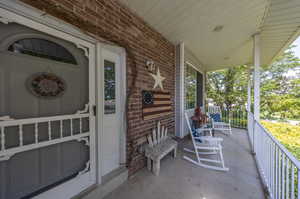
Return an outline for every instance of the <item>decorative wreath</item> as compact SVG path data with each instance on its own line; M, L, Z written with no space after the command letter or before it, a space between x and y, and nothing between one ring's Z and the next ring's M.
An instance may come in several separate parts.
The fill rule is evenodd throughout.
M66 89L66 84L64 80L56 75L51 73L36 73L29 77L27 81L27 87L31 93L37 97L47 99L51 99L56 98L61 96L65 93Z

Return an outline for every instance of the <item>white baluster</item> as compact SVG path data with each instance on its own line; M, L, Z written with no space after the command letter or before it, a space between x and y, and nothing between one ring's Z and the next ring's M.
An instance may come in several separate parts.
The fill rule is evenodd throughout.
M289 188L290 184L289 179L290 179L289 172L289 160L290 159L286 158L286 189L285 187L286 191L286 199L290 198L289 195Z
M35 123L35 142L37 145L38 141L38 123Z
M160 137L161 125L160 120L157 125L157 143L160 143Z
M60 120L60 138L63 138L63 120Z
M268 159L267 154L267 142L265 134L262 131L261 133L263 138L262 143L262 148L263 158L262 160L263 164L263 168L266 178L267 182L268 181L268 177L267 166ZM263 144L264 143L266 144Z
M275 163L276 167L275 172L275 190L276 188L275 193L275 198L277 199L278 197L278 173L279 169L278 171L279 165L279 160L278 162L279 158L279 153L277 145L275 148L276 156L275 156L276 158Z
M291 182L292 180L291 185L291 199L294 199L295 193L295 181L294 170L294 166L292 162L291 167L291 177L292 175Z
M271 182L271 177L272 173L270 172L272 172L271 165L271 143L272 143L270 139L268 137L269 142L268 140L268 155L267 153L268 157L268 168L269 182L269 186L271 192L272 189L271 184L272 180Z
M270 178L270 190L272 193L273 185L273 149L272 151L273 147L272 149L273 145L273 143L270 139L269 152L269 154L270 158L269 156L270 161L269 162Z
M281 178L282 164L282 154L280 150L279 151L279 155L278 166L279 164L278 173L279 171L278 176L278 198L280 198L282 192L281 188L282 186L281 181L282 183Z
M156 134L156 130L158 129L153 129L152 134L153 141L153 145L156 145L157 143Z
M164 139L167 139L168 131L167 127L165 130L165 135Z
M5 150L5 127L3 126L1 126L1 150Z
M282 160L281 158L282 164L282 176L281 174L282 180L282 191L281 198L284 199L285 199L285 173L286 175L285 168L286 168L285 165L285 158L286 160L284 153L282 153Z
M82 117L80 117L79 120L80 124L79 122L80 128L80 132L79 132L81 135L82 131Z
M71 132L71 136L73 136L73 119L70 119L70 124Z
M297 184L298 187L298 199L300 199L300 193L299 195L300 189L300 170L298 167L297 169L297 173L298 173L297 177L298 179L298 183L297 181L298 185Z
M269 181L269 186L271 193L272 191L272 165L271 160L272 162L271 158L272 160L272 150L271 152L272 141L268 139L269 140L268 145L268 158L269 156L268 165Z
M274 197L275 191L275 184L274 186L275 182L274 174L275 172L275 160L274 162L275 154L275 148L273 142L271 145L271 183L272 181L271 185L272 189L271 188L272 192L272 197Z
M51 130L52 132L51 125L51 121L49 121L48 124L48 134L49 140L52 140L52 133Z
M19 146L23 146L23 126L21 125L19 125Z
M165 126L162 126L162 128L160 138L161 142L164 141Z

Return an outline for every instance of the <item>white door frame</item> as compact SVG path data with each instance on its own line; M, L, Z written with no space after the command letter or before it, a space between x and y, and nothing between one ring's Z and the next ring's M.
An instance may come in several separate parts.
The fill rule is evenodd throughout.
M95 83L96 79L95 75L96 53L96 41L87 36L85 36L69 25L56 21L52 18L47 17L41 17L41 12L29 7L14 0L3 0L0 3L0 22L7 24L13 22L20 24L64 40L74 43L79 48L83 50L89 61L89 90L90 134L90 168L89 172L57 186L52 189L41 194L36 197L37 198L54 199L52 198L61 199L71 198L96 183L97 164L96 163L96 140L95 117L92 113L93 108L95 105ZM77 181L79 177L81 181Z
M97 155L98 161L98 183L101 184L103 175L102 172L103 157L101 155L102 153L100 145L103 141L103 128L104 106L104 93L98 91L104 91L104 64L103 66L104 60L102 54L104 50L112 52L118 54L120 57L120 71L121 75L120 86L120 109L121 115L123 122L121 127L120 148L120 163L125 165L126 161L126 103L126 87L127 89L126 80L126 50L121 47L109 45L98 42L97 45L97 65L96 69L97 79L96 89L97 109L97 118L96 127L98 134L98 157Z

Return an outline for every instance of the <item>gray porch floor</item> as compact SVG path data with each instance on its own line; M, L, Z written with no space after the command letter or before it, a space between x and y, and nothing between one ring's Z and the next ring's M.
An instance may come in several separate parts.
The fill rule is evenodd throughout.
M188 138L180 143L180 149L175 160L170 155L162 160L160 176L156 177L145 168L132 177L125 183L108 195L105 199L260 199L264 198L262 187L258 175L253 157L250 153L250 148L246 131L242 130L234 129L232 135L228 137L217 133L216 136L224 137L224 154L226 166L230 168L230 172L220 172L202 168L185 161L182 157L184 152L182 150L183 146L191 145Z

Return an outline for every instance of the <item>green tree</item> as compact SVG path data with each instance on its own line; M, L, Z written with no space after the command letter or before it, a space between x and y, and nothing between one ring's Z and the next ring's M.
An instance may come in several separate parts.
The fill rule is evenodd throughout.
M275 62L269 66L262 67L261 76L261 113L263 118L287 118L300 119L300 59L296 57L292 50L293 46L292 46L274 61ZM214 103L223 108L226 107L232 109L239 109L246 104L247 98L248 72L248 68L244 66L240 66L208 73L207 78L207 95L209 99L213 100Z
M261 75L261 109L262 117L269 118L289 118L300 119L300 83L300 72L299 74L300 66L300 59L296 56L292 50L293 46L292 46L275 60L275 62L269 66L263 67Z
M247 98L247 83L248 75L246 66L237 66L239 67L234 67L224 70L212 72L208 73L207 80L207 92L208 98L212 99L217 105L223 108L227 108L231 109L235 108L239 108L242 106L244 106Z

